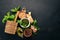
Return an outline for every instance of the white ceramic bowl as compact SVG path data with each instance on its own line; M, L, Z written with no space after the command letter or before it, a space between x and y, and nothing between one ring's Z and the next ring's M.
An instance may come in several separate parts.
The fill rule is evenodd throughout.
M30 23L29 19L25 18L23 18L22 20L21 18L21 22L23 19L27 19L29 22L29 24L25 27L24 26L20 24L21 27L23 28L28 28L30 25Z

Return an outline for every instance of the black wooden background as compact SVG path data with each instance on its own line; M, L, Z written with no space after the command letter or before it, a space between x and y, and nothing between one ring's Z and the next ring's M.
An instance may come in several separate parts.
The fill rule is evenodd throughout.
M60 0L0 0L0 40L58 40L60 36ZM26 7L27 9L28 10L32 12L32 14L33 18L38 20L38 24L40 28L40 29L39 33L35 36L30 38L25 38L27 39L23 38L23 39L19 37L16 35L11 35L4 33L5 24L4 24L1 22L3 18L3 17L6 13L8 11L12 8L19 6L20 4L22 8L23 7Z

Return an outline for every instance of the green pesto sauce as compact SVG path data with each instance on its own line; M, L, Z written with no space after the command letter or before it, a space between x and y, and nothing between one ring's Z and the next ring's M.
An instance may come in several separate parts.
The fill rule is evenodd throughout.
M29 22L27 19L23 19L21 22L21 25L25 27L28 26Z

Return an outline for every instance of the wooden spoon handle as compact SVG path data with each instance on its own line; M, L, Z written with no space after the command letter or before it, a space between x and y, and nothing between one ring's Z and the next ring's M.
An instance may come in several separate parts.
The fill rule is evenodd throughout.
M21 11L17 11L16 15L15 16L14 22L16 22L18 16L20 12Z

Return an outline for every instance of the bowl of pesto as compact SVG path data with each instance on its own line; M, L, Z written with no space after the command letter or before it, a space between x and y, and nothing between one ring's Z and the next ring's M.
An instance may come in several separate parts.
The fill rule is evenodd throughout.
M25 18L24 18L20 20L20 26L23 28L28 28L30 25L30 23L29 19Z

